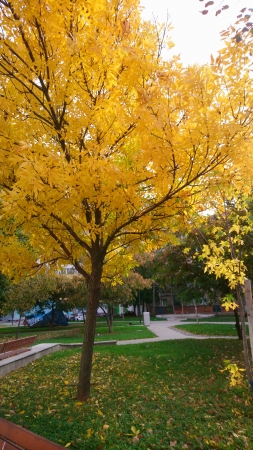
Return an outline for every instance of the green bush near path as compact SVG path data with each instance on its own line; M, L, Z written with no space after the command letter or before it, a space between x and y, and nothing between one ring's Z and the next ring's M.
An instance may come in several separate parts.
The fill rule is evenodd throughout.
M195 323L197 324L184 324L176 325L174 328L194 334L198 335L213 336L237 336L237 332L235 326L236 325L228 324L214 324L210 323L206 324L205 323L199 324ZM246 328L248 332L248 324Z
M230 388L228 373L220 371L224 368L223 360L228 359L243 368L243 355L241 342L234 340L188 340L168 341L122 346L96 347L94 356L91 397L87 403L77 402L75 397L80 357L80 349L61 351L40 359L2 378L0 396L0 415L5 418L73 450L131 450L135 449L148 450L189 449L194 450L227 449L232 450L253 449L253 404L248 385L245 380L242 386Z

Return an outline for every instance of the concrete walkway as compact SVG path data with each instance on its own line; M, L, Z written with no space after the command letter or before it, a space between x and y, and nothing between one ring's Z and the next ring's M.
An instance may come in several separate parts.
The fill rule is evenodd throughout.
M158 337L141 339L117 341L109 341L97 342L93 345L123 345L158 342L159 341L186 339L225 339L223 338L237 339L236 337L216 336L200 336L191 334L184 331L180 331L173 328L176 325L182 323L183 316L175 317L174 315L168 317L167 320L159 321L152 321L148 328ZM62 344L56 343L48 344L40 344L33 346L31 350L24 352L20 354L0 361L0 376L3 376L26 365L32 361L56 351L72 348L81 347L83 343L71 344Z
M190 339L197 339L201 340L206 339L222 339L226 338L237 339L237 337L225 336L206 336L194 335L185 331L181 331L172 327L184 323L181 317L175 318L175 316L171 316L165 321L152 321L148 329L158 336L154 338L139 339L131 340L117 341L117 345L137 344L141 343L150 342L155 342L167 340ZM234 324L234 322L226 322L226 324ZM187 324L191 324L191 322L186 322ZM193 323L197 323L193 319ZM216 323L222 324L220 321ZM212 324L216 322L211 322Z

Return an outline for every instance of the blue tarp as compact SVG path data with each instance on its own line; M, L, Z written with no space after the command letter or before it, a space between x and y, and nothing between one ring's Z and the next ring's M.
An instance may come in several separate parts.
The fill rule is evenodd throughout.
M29 315L26 316L26 322L29 327L37 327L50 326L52 318L52 311L50 311L46 313L42 311ZM54 320L52 325L55 326L67 326L68 322L62 311L58 310L55 310L54 315Z

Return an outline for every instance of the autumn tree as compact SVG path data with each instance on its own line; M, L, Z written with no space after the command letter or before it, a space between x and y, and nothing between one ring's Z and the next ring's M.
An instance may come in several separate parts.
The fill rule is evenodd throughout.
M67 290L65 294L65 297L67 297L67 305L68 309L78 308L78 309L82 311L84 322L85 320L85 314L87 307L89 294L87 282L84 282L83 278L80 274L79 276L75 276L69 277Z
M127 277L123 277L116 283L112 280L103 283L101 289L101 301L105 304L107 304L107 310L102 307L106 315L107 322L110 334L113 332L113 308L117 305L129 306L136 302L136 298L139 290L147 289L151 288L152 280L143 278L138 272L131 271Z
M5 275L0 272L0 318L1 316L1 311L5 302L6 302L6 292L10 283L10 280Z
M14 313L15 309L19 314L19 319L18 326L16 332L16 338L18 338L19 328L22 315L27 312L38 304L48 299L53 291L56 289L56 281L54 277L49 277L42 273L40 273L35 276L31 278L31 277L22 278L18 283L9 283L7 288L5 291L5 301L1 310L2 314Z
M0 38L0 141L1 231L1 270L14 276L34 270L45 265L71 263L88 284L89 297L77 395L79 400L86 400L90 392L90 379L97 308L99 304L101 278L115 266L123 272L131 263L133 253L141 247L159 245L159 239L169 227L170 218L185 206L185 201L200 191L206 176L222 164L227 163L232 168L239 148L246 153L250 148L252 112L253 105L251 91L240 90L232 103L228 100L235 90L235 82L225 89L222 80L212 68L195 67L184 69L176 56L168 61L162 60L158 25L141 20L139 0L97 0L93 2L74 1L0 0L1 25ZM241 113L234 115L234 107L242 101L247 105L248 116L242 121ZM19 228L30 240L21 246L14 234Z
M40 278L38 274L34 279L41 278L45 286L44 295L39 297L37 294L36 306L40 308L40 310L50 310L50 314L47 315L49 322L49 326L53 327L57 310L58 311L67 311L79 304L83 306L85 299L87 288L83 282L80 282L80 277L61 275L54 275L45 273Z
M250 212L250 208L253 200L246 195L231 186L226 192L220 190L220 196L213 205L217 217L215 226L213 227L212 236L203 247L202 256L206 266L206 271L212 274L215 274L217 278L223 278L227 280L230 288L235 291L235 299L232 294L225 296L223 303L226 308L238 309L241 323L241 333L243 344L245 363L248 379L253 392L253 378L251 365L252 359L249 354L246 333L244 298L244 283L247 271L246 262L247 255L249 248L245 245L245 241L249 240L249 236L252 232L252 216Z

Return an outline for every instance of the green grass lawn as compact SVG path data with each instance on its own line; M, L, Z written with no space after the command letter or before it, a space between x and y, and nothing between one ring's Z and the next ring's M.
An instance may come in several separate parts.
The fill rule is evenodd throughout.
M31 329L22 327L21 332L19 337L24 337L28 335L38 335L35 344L44 343L79 343L83 341L83 335L84 325L81 323L73 323L66 327L56 327L51 330L48 328L35 328ZM155 334L151 332L148 328L136 322L126 322L122 323L114 322L113 333L109 333L105 322L97 322L95 341L114 340L122 340L131 339L150 338L155 337ZM0 336L0 342L13 339L15 338L15 330L8 328L6 329L1 329ZM133 323L133 325L127 325L127 323Z
M2 378L0 389L0 416L25 427L62 445L74 450L131 450L136 449L149 450L188 449L195 450L224 449L253 450L253 403L248 384L244 381L241 387L230 387L227 372L220 372L224 368L222 360L228 359L243 368L243 354L241 342L234 340L210 340L198 341L189 339L187 340L120 346L96 347L94 356L91 397L87 403L77 402L75 397L80 357L80 349L61 351L40 359Z
M101 327L101 323L96 329L95 341L118 340L149 338L155 337L155 334L142 325L134 326L121 325L119 326L115 325L111 334L108 331L108 327L102 326ZM78 329L75 328L71 334L66 331L57 336L55 335L50 337L48 336L39 335L35 343L48 343L52 342L67 343L75 343L82 342L83 338L83 329L80 328Z
M19 328L19 334L23 334L28 335L34 334L36 332L47 332L49 329L49 327L40 327L32 328L25 326L24 328L23 326ZM2 335L9 334L15 334L17 327L16 325L12 325L14 326L10 326L4 327L3 325L0 329L0 338ZM58 326L53 328L52 330L66 330L70 328L78 328L84 324L79 322L74 322L69 324L69 326Z
M205 317L207 318L202 317L198 319L200 323L201 322L235 322L235 318L234 314L232 315L221 315L210 317ZM192 322L197 320L193 317L192 319L188 318L183 321L187 322ZM246 320L247 322L247 317Z
M210 323L204 324L205 323L199 324L181 324L174 327L193 334L199 335L214 336L237 336L237 332L235 326L236 325L228 324L214 324ZM248 324L247 326L247 331L248 329Z

